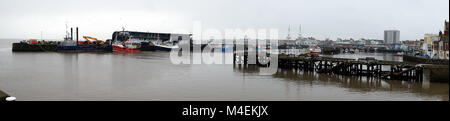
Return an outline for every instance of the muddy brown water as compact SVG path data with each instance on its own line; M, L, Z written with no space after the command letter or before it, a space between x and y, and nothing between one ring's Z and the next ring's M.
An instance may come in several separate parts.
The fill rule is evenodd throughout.
M259 76L257 67L239 68L232 65L175 65L171 63L168 52L146 52L131 54L109 53L65 53L43 52L36 53L24 52L11 52L11 43L19 40L0 40L0 89L12 96L17 97L17 101L40 100L164 100L213 101L220 100L245 101L249 100L276 101L385 101L415 101L428 100L432 101L449 100L449 90L448 83L438 83L422 82L415 82L388 80L374 78L331 75L289 70L279 70L277 74L266 76ZM372 57L385 60L402 61L401 58L388 54L358 53L360 54L347 54L333 55L333 57L351 58Z

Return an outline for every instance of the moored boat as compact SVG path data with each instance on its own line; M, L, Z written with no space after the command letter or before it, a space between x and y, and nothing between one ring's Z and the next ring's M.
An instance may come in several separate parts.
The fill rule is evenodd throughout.
M142 40L141 40L138 38L134 37L134 35L131 35L130 32L125 31L121 31L119 32L115 32L113 35L113 40L112 38L113 43L112 46L112 50L115 52L132 52L132 53L136 52L140 52L141 44Z
M72 27L71 29L70 36L68 32L67 33L67 34L63 41L57 46L56 50L59 52L111 52L112 48L112 46L108 43L106 43L96 38L85 36L82 37L86 39L86 41L78 41L78 28L76 28L76 38L77 36L76 42L73 38ZM90 39L96 40L92 42Z
M112 45L113 51L118 52L140 52L139 44L130 42L126 41L128 42L116 42Z
M309 47L310 53L310 54L314 55L318 55L322 53L320 52L322 52L320 47L316 46L311 46Z
M395 54L393 55L395 56L403 56L405 54L403 52L399 52Z
M156 41L152 41L153 44L156 50L163 51L172 51L170 50L175 49L179 48L179 47L177 43L169 42Z
M113 33L113 40L115 51L135 52L144 51L170 51L173 49L179 48L179 44L184 43L190 44L189 43L191 39L191 34L180 34L166 33L146 32L128 31L122 30L124 31L117 31Z

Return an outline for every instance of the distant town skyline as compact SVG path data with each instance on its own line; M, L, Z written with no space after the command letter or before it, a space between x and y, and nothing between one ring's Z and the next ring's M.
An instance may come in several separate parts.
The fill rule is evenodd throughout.
M37 1L23 0L3 0L0 6L0 38L31 39L29 38L41 39L41 32L44 39L63 39L67 22L70 27L80 27L80 36L90 36L102 39L110 39L114 31L121 31L123 26L127 30L137 31L164 32L171 32L177 29L183 29L191 32L194 21L202 21L204 29L212 28L224 31L226 29L279 29L279 38L286 38L288 33L288 27L291 27L290 37L296 38L299 32L299 27L302 26L302 36L307 37L314 37L321 40L328 38L334 40L338 38L348 39L352 38L356 40L362 38L384 40L384 30L401 30L400 40L415 40L423 38L425 34L437 34L439 30L443 30L442 23L449 18L449 0L443 0L193 0L189 1L181 0L138 0L120 1L98 0L93 1L87 0L72 1L58 0L41 0Z

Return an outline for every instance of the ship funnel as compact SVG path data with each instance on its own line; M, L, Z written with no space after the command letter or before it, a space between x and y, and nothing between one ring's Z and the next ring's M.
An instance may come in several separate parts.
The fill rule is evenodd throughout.
M78 44L78 38L79 36L78 31L78 27L76 27L76 40Z
M71 36L70 37L72 41L73 39L73 28L71 28Z

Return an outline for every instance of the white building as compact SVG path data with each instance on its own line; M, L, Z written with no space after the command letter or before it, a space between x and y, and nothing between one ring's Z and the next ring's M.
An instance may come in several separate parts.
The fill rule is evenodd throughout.
M300 40L296 40L295 44L296 43L298 45L302 45L313 46L317 46L319 44L317 40L310 38L304 38Z
M427 43L423 45L428 47L426 47L427 49L426 51L429 57L433 58L435 57L433 56L438 54L437 50L433 49L435 48L433 42L435 42L439 41L439 35L437 34L425 34L424 37L424 42Z

